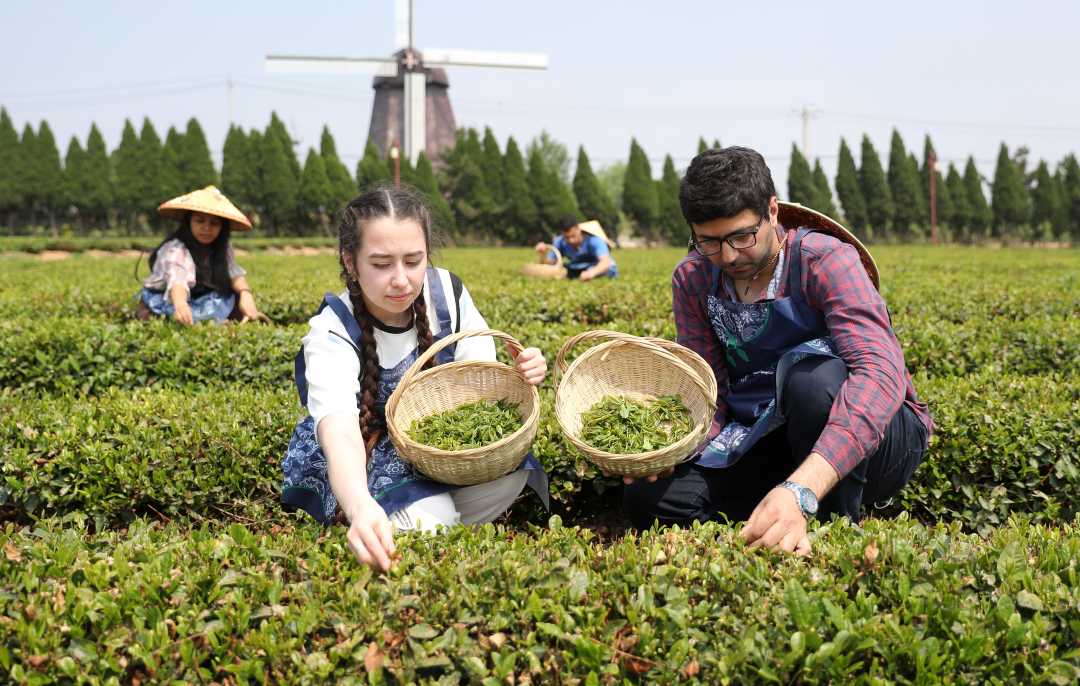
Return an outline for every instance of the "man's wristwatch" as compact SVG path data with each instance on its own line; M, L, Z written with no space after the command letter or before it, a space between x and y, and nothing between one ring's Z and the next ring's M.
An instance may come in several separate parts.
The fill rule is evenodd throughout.
M789 490L796 496L797 502L802 512L807 519L815 517L818 511L818 501L816 496L812 490L808 488L791 481L783 481L779 486Z

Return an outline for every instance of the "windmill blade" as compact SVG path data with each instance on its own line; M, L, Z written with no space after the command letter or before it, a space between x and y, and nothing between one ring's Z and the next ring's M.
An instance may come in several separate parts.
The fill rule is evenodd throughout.
M395 0L395 8L394 17L395 21L394 42L394 48L395 52L404 48L411 46L412 0Z
M544 70L548 68L548 55L540 53L526 53L427 48L422 51L424 65L429 66L464 66L518 68Z
M393 77L397 75L397 60L381 58L357 58L285 55L267 55L265 59L265 68L268 73L285 74L361 74Z

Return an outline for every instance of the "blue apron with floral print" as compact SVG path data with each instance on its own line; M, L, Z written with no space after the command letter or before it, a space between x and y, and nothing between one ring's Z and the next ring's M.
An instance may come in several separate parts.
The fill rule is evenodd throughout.
M729 467L740 459L763 437L786 422L785 409L779 403L788 372L795 363L812 356L838 357L825 324L824 315L806 303L801 284L801 243L809 229L799 229L791 244L789 263L787 296L755 303L745 303L719 297L722 285L721 270L714 265L710 293L707 299L710 322L725 351L725 365L729 374L728 411L727 422L719 434L706 445L697 461L698 465L711 468Z
M326 457L316 441L314 419L307 416L298 423L291 438L283 464L284 479L281 502L288 507L302 509L321 523L331 522L337 509L337 502L329 483ZM411 465L401 459L386 431L369 450L367 470L369 492L389 515L421 499L451 491L460 487L434 481L417 472ZM418 347L391 369L381 367L376 402L373 409L377 423L385 427L385 404L407 370L420 355ZM428 278L439 327L433 339L440 340L452 332L449 310L440 278L434 268L429 268ZM546 507L550 507L547 475L530 452L520 468L529 471L527 483L540 497ZM331 307L344 324L359 355L361 348L361 334L353 316L336 296L327 294L322 307ZM302 350L297 359L296 378L302 404L306 404L306 383L303 379ZM437 352L435 360L438 365L454 360L456 345L451 345Z

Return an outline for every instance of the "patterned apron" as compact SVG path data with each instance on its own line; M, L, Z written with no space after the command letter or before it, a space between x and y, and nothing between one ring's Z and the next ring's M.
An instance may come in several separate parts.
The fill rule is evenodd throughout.
M829 337L823 314L808 305L804 297L801 282L801 243L809 229L799 229L790 247L787 296L756 303L744 303L720 297L722 282L720 268L712 265L712 285L707 299L710 322L725 351L725 365L729 374L728 411L727 422L718 435L708 443L697 460L698 465L710 468L724 468L735 464L763 437L786 422L785 409L779 403L788 373L793 365L811 356L838 357Z
M193 322L207 321L224 322L233 310L236 304L236 297L234 293L224 296L212 290L198 297L189 298ZM138 296L151 312L156 315L170 318L174 315L175 309L171 300L165 292L143 288Z
M337 502L329 483L326 457L316 441L314 419L308 415L298 423L291 438L283 464L284 476L282 502L287 506L304 510L321 523L329 523L337 510ZM385 430L368 455L367 475L369 492L388 515L424 498L448 492L460 487L434 481L419 473L401 458ZM391 369L380 367L380 377L374 413L378 423L385 427L385 404L410 366L416 361L420 353L418 347ZM449 311L440 278L432 268L428 279L440 329L433 339L440 340L452 332ZM519 470L528 470L527 483L541 499L546 509L550 506L547 475L530 451ZM456 345L450 345L436 353L436 365L454 360Z

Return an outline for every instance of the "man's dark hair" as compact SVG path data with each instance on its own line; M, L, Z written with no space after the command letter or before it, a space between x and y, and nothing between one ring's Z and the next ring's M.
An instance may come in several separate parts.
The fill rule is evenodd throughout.
M579 220L573 215L561 215L556 222L556 227L560 232L564 232L572 228L578 224Z
M751 209L763 217L768 213L770 198L776 194L770 171L761 154L749 148L733 146L707 150L694 157L680 184L679 199L684 218L691 224L701 224L715 219L732 217L747 209Z

